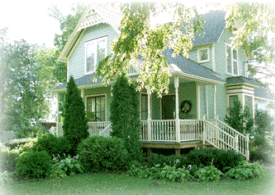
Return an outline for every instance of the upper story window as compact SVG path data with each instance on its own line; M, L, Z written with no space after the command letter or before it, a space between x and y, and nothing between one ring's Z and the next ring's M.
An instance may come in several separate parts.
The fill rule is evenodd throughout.
M206 48L198 49L198 62L200 63L209 62L210 60L209 47Z
M237 50L231 46L227 44L226 45L226 59L227 69L227 73L231 75L238 75L238 67Z
M85 47L85 72L88 73L93 73L96 69L97 66L101 60L105 57L106 57L107 51L107 37L102 37L104 38L101 38L93 40L86 42Z

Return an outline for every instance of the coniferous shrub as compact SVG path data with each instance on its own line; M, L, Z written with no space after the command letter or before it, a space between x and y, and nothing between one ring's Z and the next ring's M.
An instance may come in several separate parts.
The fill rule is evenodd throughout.
M123 140L119 138L113 137L94 136L88 138L84 140L79 144L78 149L79 159L81 163L86 171L93 171L95 172L109 170L124 170L128 167L129 155L127 150L125 149Z
M112 129L111 136L120 138L125 141L125 147L128 151L131 158L133 160L141 161L142 157L141 143L139 142L140 136L139 138L140 130L140 121L139 117L140 113L139 108L139 101L138 94L136 91L136 86L132 83L129 82L129 78L126 77L125 72L117 79L113 87L112 93L113 94L110 111L111 113L110 119L112 123Z
M68 83L67 87L67 91L65 100L64 113L63 132L64 137L66 137L71 145L72 148L71 153L74 156L76 153L77 147L80 142L89 136L87 121L85 114L85 107L79 91L72 76L71 76Z
M49 176L51 169L52 164L50 155L45 151L33 151L31 152L27 152L20 155L17 162L15 171L18 176L22 178L41 178Z
M67 154L70 152L71 148L71 146L68 140L64 137L57 137L51 134L46 134L41 137L39 137L37 141L32 148L33 151L47 151L50 155L51 156L55 155L56 156L58 155L63 156L63 154Z

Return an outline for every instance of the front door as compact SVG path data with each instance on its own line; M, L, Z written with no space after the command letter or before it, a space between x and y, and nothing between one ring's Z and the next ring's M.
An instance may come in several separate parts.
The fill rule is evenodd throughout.
M164 95L162 98L162 119L174 119L175 117L175 95Z

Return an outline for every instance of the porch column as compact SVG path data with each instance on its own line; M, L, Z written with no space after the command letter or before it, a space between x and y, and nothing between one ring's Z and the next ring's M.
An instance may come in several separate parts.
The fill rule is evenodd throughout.
M56 136L59 137L60 136L59 131L60 131L59 128L59 101L60 95L58 91L57 96L57 110L56 125Z
M213 104L214 108L212 109L214 109L214 113L212 114L214 114L214 118L216 118L217 112L217 107L216 109L217 101L216 103L217 98L216 100L217 93L216 88L216 84L214 84L213 87Z
M148 115L147 119L148 127L148 141L151 141L151 119L152 121L151 116L151 94L150 87L147 87L148 101Z
M201 117L200 109L201 111L200 106L200 85L196 84L196 88L197 98L196 97L197 103L197 119L200 119Z
M81 96L84 101L84 89L81 89Z
M176 141L179 142L180 142L180 126L179 121L180 123L179 118L179 96L178 92L179 82L179 77L175 77L174 79L175 95L176 100L175 104L176 120L175 119L176 127Z

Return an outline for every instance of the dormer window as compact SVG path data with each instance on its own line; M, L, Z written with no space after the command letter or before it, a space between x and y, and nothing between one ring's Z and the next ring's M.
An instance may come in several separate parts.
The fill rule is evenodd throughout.
M85 43L85 73L88 74L95 72L96 68L101 60L106 57L107 53L107 37L102 37L104 38L101 38L89 41Z
M210 60L209 47L205 48L198 49L198 62L200 63L209 62Z
M226 44L226 59L227 69L227 73L231 75L238 75L238 67L237 50L230 45Z

